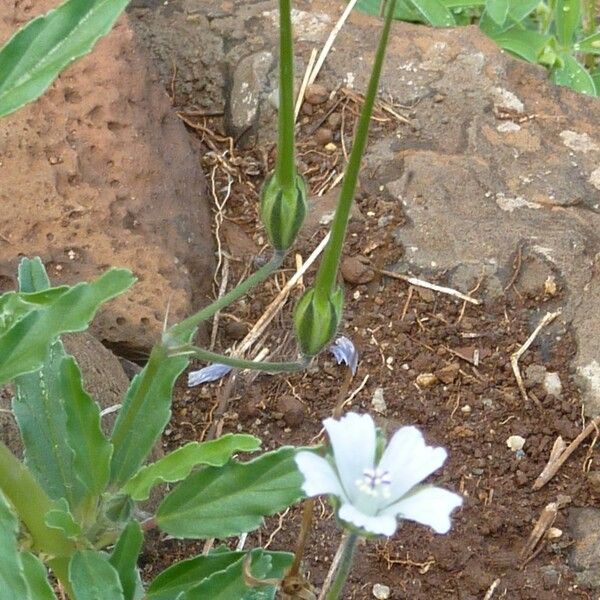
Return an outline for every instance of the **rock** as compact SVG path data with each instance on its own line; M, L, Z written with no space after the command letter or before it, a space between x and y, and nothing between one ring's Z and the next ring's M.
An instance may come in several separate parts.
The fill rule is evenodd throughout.
M417 385L421 388L431 387L439 382L437 376L433 373L420 373L416 378Z
M585 508L570 508L568 516L568 528L574 543L569 555L569 564L576 573L576 580L579 585L596 589L600 588L600 509L587 507Z
M589 471L586 476L588 480L590 486L593 491L596 495L600 495L600 471Z
M284 396L278 400L277 409L282 415L282 417L288 427L297 427L302 424L305 416L305 407L301 401L294 397Z
M373 585L372 591L373 597L379 600L386 600L390 598L391 591L389 586L377 583Z
M310 239L318 230L322 226L330 224L333 218L338 201L339 193L339 189L334 189L321 196L310 196L308 200L309 208L307 216L303 226L299 233L299 237L304 240ZM354 202L350 213L350 222L360 222L364 220L363 216Z
M457 363L452 363L435 371L436 377L443 383L447 385L453 383L459 372L461 366Z
M331 129L326 128L322 127L315 132L314 139L317 144L321 146L324 146L333 140L333 133Z
M375 276L375 272L370 265L370 261L365 257L361 256L354 256L350 257L345 257L342 261L340 269L343 278L346 282L357 285L360 284L366 284L372 281Z
M384 389L381 387L377 387L374 392L371 403L372 406L375 411L381 414L385 414L387 411L387 405L384 398Z
M54 284L75 283L97 277L110 266L128 267L139 279L133 289L102 308L91 329L97 336L131 356L145 354L161 334L168 303L170 322L182 319L203 303L211 292L213 252L206 192L198 157L181 122L176 118L154 72L137 48L125 17L106 38L100 41L92 53L69 67L40 99L0 121L0 177L2 181L0 227L0 292L16 287L17 264L21 255L41 257ZM27 10L32 5L9 2L0 4L0 41L6 40L21 22L35 15ZM52 0L35 2L35 14L56 6Z
M548 395L556 398L560 398L562 393L562 383L559 374L555 372L547 372L544 378L543 385L544 389Z
M329 97L330 93L328 89L324 85L314 83L307 86L305 93L305 100L309 103L313 105L318 105L326 102Z
M232 89L228 102L227 113L229 128L235 139L242 135L255 125L258 114L259 102L262 92L267 88L267 77L272 66L274 58L271 52L261 51L246 57L240 61L233 72Z
M546 368L542 365L533 364L526 367L525 372L525 381L527 386L531 387L535 385L542 384L545 380L547 373Z

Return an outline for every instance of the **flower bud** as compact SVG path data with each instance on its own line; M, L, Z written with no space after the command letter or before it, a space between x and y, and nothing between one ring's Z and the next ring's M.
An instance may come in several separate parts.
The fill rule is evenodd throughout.
M325 300L318 299L314 288L307 290L296 306L294 313L294 329L302 353L306 356L313 356L319 353L323 348L329 344L335 335L341 319L343 304L343 290L339 287Z
M277 251L286 251L291 247L304 221L307 211L307 204L306 200L307 192L306 185L302 176L296 174L293 188L284 190L279 183L275 174L271 174L266 180L261 193L260 216L271 244Z

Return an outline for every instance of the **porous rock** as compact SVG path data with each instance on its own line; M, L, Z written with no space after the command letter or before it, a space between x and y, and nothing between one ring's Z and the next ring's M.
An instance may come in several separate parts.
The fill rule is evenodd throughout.
M111 266L130 268L139 279L134 288L102 309L92 328L99 338L119 347L121 353L144 354L159 337L168 304L171 322L182 318L206 300L210 286L213 252L206 192L198 158L187 133L171 109L170 102L147 60L136 47L127 19L123 17L108 36L100 41L92 52L65 71L40 99L0 121L0 204L0 291L15 288L18 257L40 255L54 284L94 279ZM18 2L11 1L0 4L0 42L4 42L19 25L57 4L49 0Z

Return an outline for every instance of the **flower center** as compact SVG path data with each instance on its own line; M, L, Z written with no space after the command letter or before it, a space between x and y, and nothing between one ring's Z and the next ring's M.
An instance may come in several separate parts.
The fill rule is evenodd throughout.
M370 468L363 470L363 478L356 481L356 485L360 491L374 498L380 498L378 497L388 498L390 495L391 478L389 472L376 467L375 469Z

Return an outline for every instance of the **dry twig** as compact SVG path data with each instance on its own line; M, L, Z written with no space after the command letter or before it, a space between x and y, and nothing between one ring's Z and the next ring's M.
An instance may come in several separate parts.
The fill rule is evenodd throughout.
M558 513L559 506L557 502L551 502L545 506L536 522L527 542L521 551L520 555L523 560L523 564L527 564L531 559L537 545L545 533L553 524Z
M593 431L597 432L600 425L600 415L592 420L576 438L565 449L564 443L559 436L553 447L549 460L547 464L532 486L532 490L538 490L550 481L569 457Z
M520 391L524 401L527 402L529 398L528 397L518 363L518 362L521 357L528 349L544 327L555 319L559 315L561 314L561 309L555 312L546 314L523 345L516 351L512 354L510 360L512 369ZM541 407L538 400L538 407L541 408Z
M499 577L492 582L483 599L484 600L490 600L492 597L496 589L500 582L500 581Z

